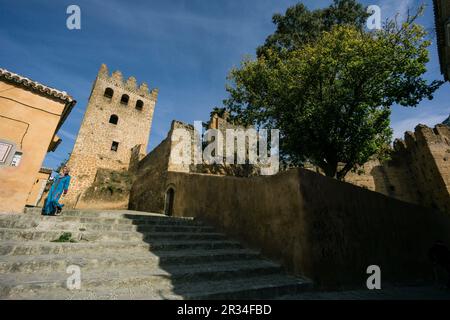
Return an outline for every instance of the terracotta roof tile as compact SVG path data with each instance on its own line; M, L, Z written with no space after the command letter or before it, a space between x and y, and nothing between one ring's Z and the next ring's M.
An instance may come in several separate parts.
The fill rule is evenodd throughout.
M59 99L66 102L74 102L74 100L67 92L58 90L54 88L47 86L35 81L2 68L0 68L0 79L5 79L8 81L13 82L29 89L43 94L51 97Z

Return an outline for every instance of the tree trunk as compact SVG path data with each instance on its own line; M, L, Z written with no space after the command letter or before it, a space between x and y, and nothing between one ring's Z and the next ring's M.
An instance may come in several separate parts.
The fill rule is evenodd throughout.
M338 172L337 173L336 178L341 181L345 178L346 174L353 168L354 164L351 164L347 163L344 167L343 169Z
M326 176L333 178L336 178L337 168L337 163L324 163L321 167L323 170Z

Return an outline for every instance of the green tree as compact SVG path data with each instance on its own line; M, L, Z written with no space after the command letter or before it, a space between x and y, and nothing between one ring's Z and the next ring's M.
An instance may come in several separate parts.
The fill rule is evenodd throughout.
M219 117L223 117L224 116L226 111L226 107L214 107L210 113L210 118L212 118L216 113Z
M432 93L443 83L439 81L428 82L421 77L426 71L429 41L425 40L426 33L422 27L414 23L417 14L399 26L395 21L388 22L382 30L374 32L363 31L358 25L336 24L328 31L324 31L313 41L307 41L297 48L269 47L255 60L245 59L240 68L232 70L229 75L232 85L226 86L231 97L224 101L233 118L244 124L254 124L280 129L280 150L285 161L297 165L307 160L322 168L327 176L343 179L350 170L368 161L370 157L385 149L391 141L390 117L391 107L395 103L405 106L415 106L424 98L432 99ZM340 168L339 163L345 164Z
M360 29L364 27L368 15L365 8L355 0L334 0L332 5L326 8L310 11L304 4L300 3L287 9L285 15L275 14L272 19L277 28L273 34L268 36L264 44L257 49L257 53L258 57L264 55L269 49L277 51L279 53L284 50L291 51L300 48L307 43L317 40L323 31L330 31L333 26L338 25L352 25Z

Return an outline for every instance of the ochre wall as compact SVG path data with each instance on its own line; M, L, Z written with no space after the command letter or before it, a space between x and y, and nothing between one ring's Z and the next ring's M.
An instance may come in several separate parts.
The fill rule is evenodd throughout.
M170 185L175 189L174 204L174 216L194 216L213 224L220 230L256 249L261 249L264 256L280 261L291 272L312 278L318 285L333 287L346 285L365 286L367 266L374 264L381 267L383 281L429 280L433 272L427 258L427 251L436 240L443 240L449 245L450 218L440 212L404 202L302 169L295 169L273 176L245 178L186 173L168 172L165 189ZM136 197L133 205L138 208L159 206L152 197ZM151 186L151 180L144 177L134 188L143 193Z
M34 183L29 193L27 198L26 205L33 206L37 206L41 201L41 197L39 197L40 193L45 190L45 186L50 177L50 173L43 172L39 171L36 176L34 182ZM44 192L42 192L41 196L43 196Z
M15 142L17 146L23 153L21 161L18 167L4 167L0 169L0 212L22 212L28 196L48 149L65 106L63 102L50 99L6 82L0 81L0 138Z

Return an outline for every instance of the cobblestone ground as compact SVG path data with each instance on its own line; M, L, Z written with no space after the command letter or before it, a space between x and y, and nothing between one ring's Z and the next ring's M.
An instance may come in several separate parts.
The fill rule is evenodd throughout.
M352 290L344 291L322 292L306 292L293 296L283 297L283 299L292 300L450 300L450 290L437 287L438 286L428 286L424 287L391 287L379 290Z

